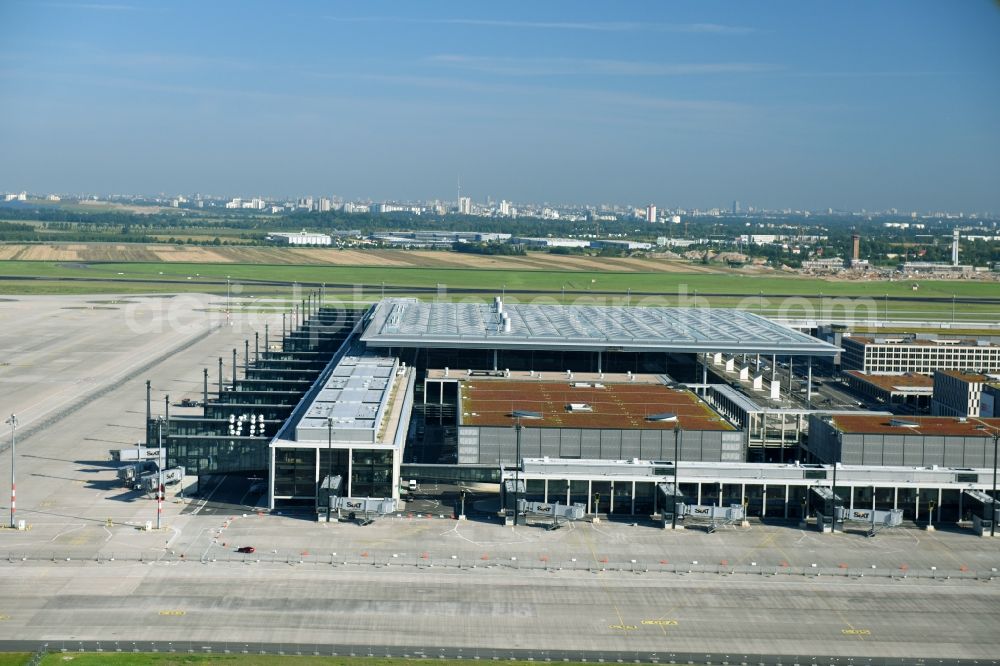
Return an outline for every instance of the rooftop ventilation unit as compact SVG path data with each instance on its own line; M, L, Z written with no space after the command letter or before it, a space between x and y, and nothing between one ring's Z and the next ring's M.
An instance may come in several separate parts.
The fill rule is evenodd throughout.
M890 419L889 425L893 427L918 428L919 424L915 422L901 419Z
M587 403L570 403L566 405L566 410L572 413L587 412L593 412L593 406Z

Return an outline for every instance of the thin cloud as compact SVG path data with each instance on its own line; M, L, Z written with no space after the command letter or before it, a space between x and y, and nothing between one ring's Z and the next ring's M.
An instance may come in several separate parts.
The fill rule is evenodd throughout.
M425 19L405 17L379 17L375 16L351 17L325 16L328 21L350 23L401 23L439 25L444 25L537 30L558 30L604 32L649 32L730 35L745 35L755 32L755 28L709 23L677 23L625 21L617 22L524 21L463 18Z
M781 70L780 66L765 63L745 62L709 63L663 63L627 61L604 59L556 58L500 58L442 54L429 57L427 61L431 63L455 68L509 76L596 75L631 76L670 76L757 73Z
M50 2L44 2L37 6L68 9L79 9L93 11L135 11L140 8L132 5L97 3Z
M920 77L949 76L954 74L953 72L941 71L907 71L903 70L895 71L830 71L808 72L797 72L791 75L806 78L893 78Z

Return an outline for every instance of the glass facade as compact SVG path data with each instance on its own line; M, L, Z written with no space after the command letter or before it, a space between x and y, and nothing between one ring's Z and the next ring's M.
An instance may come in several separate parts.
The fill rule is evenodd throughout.
M167 467L184 466L186 474L199 476L207 474L247 472L265 472L268 467L268 437L255 438L233 438L217 436L194 436L170 435L167 451Z
M393 469L393 452L389 450L354 449L353 453L350 492L353 497L393 497L392 483Z
M274 496L305 498L315 498L316 488L316 450L301 448L284 448L275 450L274 483Z

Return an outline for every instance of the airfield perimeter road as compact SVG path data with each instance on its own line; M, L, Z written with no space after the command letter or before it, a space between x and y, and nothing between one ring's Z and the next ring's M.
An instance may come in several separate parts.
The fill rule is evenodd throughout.
M136 303L93 303L70 297L20 297L0 305L0 411L23 414L24 439L18 442L18 515L30 524L28 531L0 530L0 641L134 641L272 643L303 648L328 644L462 649L486 657L511 649L780 654L991 658L1000 651L1000 544L945 525L930 533L910 525L869 539L857 532L823 535L788 524L760 524L708 533L694 528L672 534L643 523L580 523L549 532L540 524L507 529L490 520L452 521L449 508L422 498L420 515L409 512L368 525L319 524L295 515L270 515L256 510L258 481L228 477L205 478L202 496L168 501L163 531L137 529L156 516L154 501L118 487L106 450L132 445L143 436L145 378L155 387L154 414L162 410L163 396L200 398L202 367L208 367L213 381L218 355L230 362L232 349L253 333L242 319L223 327L205 302L162 300L159 313L138 314ZM157 326L172 311L190 326ZM9 477L9 454L0 456L0 481ZM252 556L234 552L244 544L257 548ZM148 323L144 330L128 323L131 316ZM0 498L0 514L6 523L7 503Z

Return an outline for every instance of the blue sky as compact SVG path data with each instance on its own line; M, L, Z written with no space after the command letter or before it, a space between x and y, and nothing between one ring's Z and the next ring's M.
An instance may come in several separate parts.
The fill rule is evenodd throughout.
M0 190L295 195L311 193L380 199L454 199L459 173L464 192L478 199L597 203L654 202L664 206L727 206L734 200L763 207L1000 211L1000 4L992 0L842 2L349 2L0 1Z

